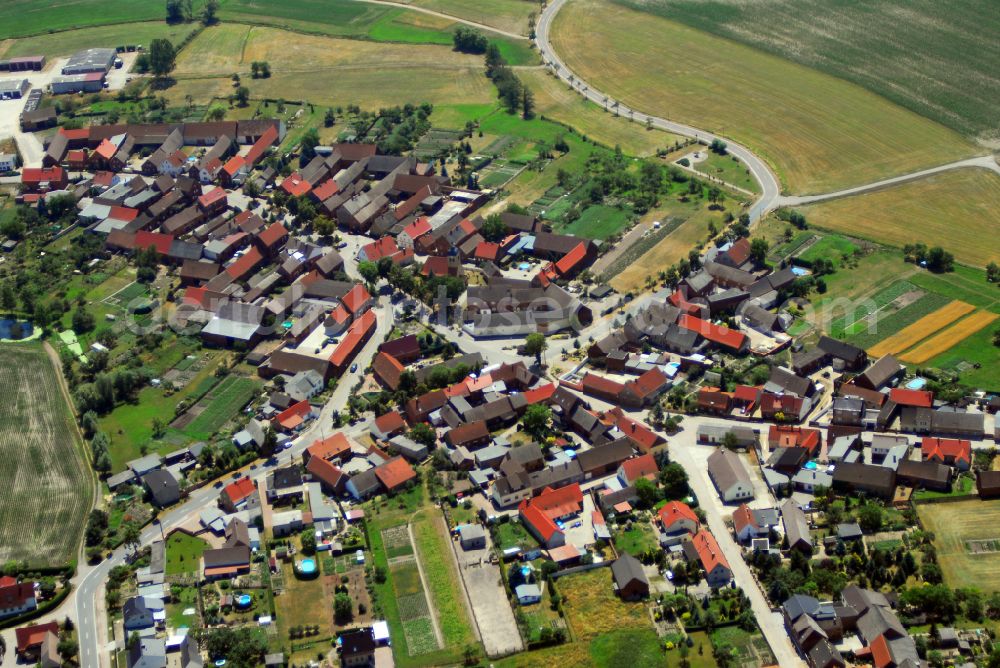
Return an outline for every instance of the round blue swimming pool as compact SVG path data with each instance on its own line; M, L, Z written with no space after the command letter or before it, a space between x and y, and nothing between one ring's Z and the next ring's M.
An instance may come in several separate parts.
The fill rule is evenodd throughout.
M236 603L238 607L245 608L249 607L252 603L252 599L251 595L245 594L241 594L236 597Z
M299 569L301 573L306 574L312 574L316 572L316 564L314 559L302 559L299 564Z
M810 461L806 463L804 467L808 470L815 470L819 467L818 466L817 462L813 461Z

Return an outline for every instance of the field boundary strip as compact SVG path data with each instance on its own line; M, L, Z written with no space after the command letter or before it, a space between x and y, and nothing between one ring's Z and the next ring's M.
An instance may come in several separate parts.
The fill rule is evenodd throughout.
M920 364L950 349L955 345L989 325L999 317L997 314L986 311L979 311L953 325L900 356L900 360Z
M955 300L927 315L873 346L868 352L871 356L880 357L886 354L895 354L907 349L930 337L954 322L974 311L976 307L965 302Z

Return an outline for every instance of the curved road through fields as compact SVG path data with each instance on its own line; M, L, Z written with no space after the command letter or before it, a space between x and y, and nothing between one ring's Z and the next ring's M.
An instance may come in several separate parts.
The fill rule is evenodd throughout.
M777 206L781 192L780 184L776 176L767 164L747 148L727 138L687 125L634 110L619 102L616 108L619 115L628 115L631 111L633 120L644 124L648 122L654 128L710 143L716 139L726 141L729 152L745 164L762 187L762 192L748 212L752 222L756 222ZM559 78L574 88L586 98L602 107L607 99L614 99L593 88L588 82L582 80L573 73L558 56L550 41L550 30L553 20L567 0L553 0L543 11L536 24L536 44L543 59Z

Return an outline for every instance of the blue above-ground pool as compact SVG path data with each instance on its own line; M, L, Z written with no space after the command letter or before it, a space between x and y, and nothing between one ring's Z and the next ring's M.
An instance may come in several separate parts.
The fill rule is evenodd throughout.
M792 266L791 269L792 273L797 276L805 276L810 272L806 269L801 267Z
M236 597L236 605L241 608L245 608L249 607L252 603L252 599L251 595L247 594L241 594Z
M305 558L300 561L297 566L297 570L301 575L310 576L316 574L316 561L311 558Z
M523 262L518 265L519 269L523 271L527 271L531 269L531 264L527 262Z
M819 467L818 466L817 462L813 461L808 461L804 466L805 469L810 470L815 470Z

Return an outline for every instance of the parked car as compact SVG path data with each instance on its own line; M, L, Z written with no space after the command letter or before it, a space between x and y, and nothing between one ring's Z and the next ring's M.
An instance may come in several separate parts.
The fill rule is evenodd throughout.
M356 363L354 363L350 368L350 372L352 373L356 372L358 368L358 364Z

